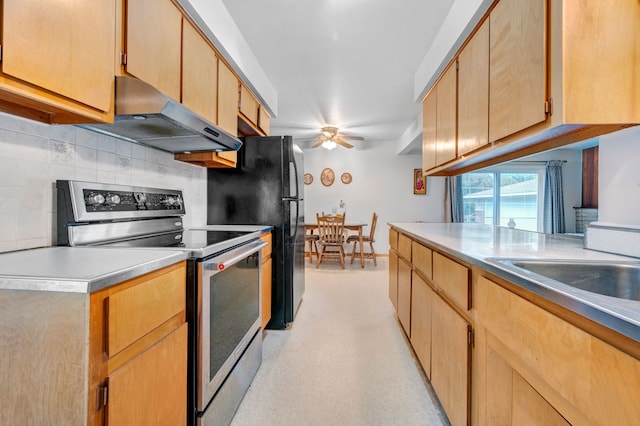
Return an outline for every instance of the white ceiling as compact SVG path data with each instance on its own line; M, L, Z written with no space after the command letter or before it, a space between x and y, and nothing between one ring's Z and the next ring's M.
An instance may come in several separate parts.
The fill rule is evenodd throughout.
M427 1L423 0L222 0L278 94L277 116L271 122L272 134L290 134L297 138L312 138L324 125L335 125L346 134L364 136L366 142L352 141L356 148L363 148L362 144L377 142L393 143L398 140L420 114L421 108L414 98L414 76L454 1L450 0Z

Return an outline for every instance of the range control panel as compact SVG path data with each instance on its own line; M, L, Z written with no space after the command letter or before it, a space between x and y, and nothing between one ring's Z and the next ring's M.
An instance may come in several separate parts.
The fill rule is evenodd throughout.
M143 192L112 190L87 189L83 189L84 206L87 212L106 212L113 211L130 212L134 211L147 210L174 211L183 209L183 200L181 194L173 194L150 192Z
M56 181L58 214L61 224L75 224L95 222L114 221L168 217L179 217L185 215L185 204L183 194L181 190L155 188L77 181L60 180Z

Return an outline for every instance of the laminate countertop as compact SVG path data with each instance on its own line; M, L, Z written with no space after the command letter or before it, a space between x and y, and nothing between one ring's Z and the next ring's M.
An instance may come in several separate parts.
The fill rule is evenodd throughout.
M47 247L0 254L0 290L27 290L78 293L89 293L145 274L186 259L187 253L181 251L134 249L122 249L87 247Z
M511 282L619 333L640 341L640 302L636 301L607 296L583 290L548 279L536 279L534 275L526 272L519 273L501 263L500 259L530 259L591 261L596 262L607 261L640 262L640 259L585 249L583 239L575 236L553 235L479 224L443 223L413 223L389 223L390 226L423 243Z

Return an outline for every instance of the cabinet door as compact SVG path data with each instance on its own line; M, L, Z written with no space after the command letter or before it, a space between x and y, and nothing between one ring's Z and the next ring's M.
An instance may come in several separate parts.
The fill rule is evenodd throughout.
M176 101L180 101L181 40L182 20L182 15L170 0L127 0L127 9L126 42L127 55L126 72L150 84Z
M457 71L454 63L449 68L442 76L437 86L437 102L436 125L436 160L438 166L456 158L456 137L457 125L456 121L457 101Z
M488 344L486 350L487 374L486 389L491 391L486 392L487 401L486 410L486 418L487 424L498 426L523 425L549 425L566 426L571 424L547 401Z
M258 125L261 130L268 136L270 133L270 117L268 113L263 106L260 106L259 110Z
M219 61L218 76L218 120L217 124L223 129L234 136L237 135L238 122L237 122L239 98L239 82L237 78L223 61Z
M240 103L239 105L240 111L252 124L257 125L258 123L259 107L260 107L259 103L253 94L243 85L241 85L240 90Z
M424 172L437 166L436 159L436 129L437 99L437 91L434 87L424 100L422 105L423 111L423 122L422 145L422 165Z
M457 155L463 155L488 144L489 101L489 21L487 20L481 26L458 56L458 136Z
M469 372L470 358L469 339L470 325L444 301L439 297L434 297L432 305L432 347L431 370L431 383L452 425L467 425L469 410L469 400L470 376Z
M490 14L490 46L489 141L493 142L546 120L545 105L547 91L546 68L546 1L534 0L500 0Z
M267 261L263 262L262 267L262 313L262 322L261 326L263 330L271 318L272 292L272 260L270 257Z
M186 107L212 123L217 123L217 58L213 49L187 20L183 20L182 73L182 103Z
M432 334L432 302L435 296L434 292L428 284L416 274L412 273L411 320L411 344L420 362L427 377L431 380L431 356Z
M111 374L108 379L109 395L107 410L107 424L114 425L176 425L185 424L187 416L186 412L187 376L187 325L186 323Z
M115 2L108 0L80 1L68 1L63 4L53 3L46 0L4 0L3 4L2 41L2 72L47 90L78 101L102 111L109 111L111 104L114 76L115 26Z
M409 338L411 335L411 266L405 262L404 259L399 259L398 264L398 303L397 312L400 322Z
M396 312L397 312L398 308L398 257L396 253L391 251L389 254L389 298Z

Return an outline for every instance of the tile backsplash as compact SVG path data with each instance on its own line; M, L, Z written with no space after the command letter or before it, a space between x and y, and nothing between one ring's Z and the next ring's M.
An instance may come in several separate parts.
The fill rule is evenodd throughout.
M183 190L186 208L185 226L194 226L206 224L207 169L174 160L172 154L96 133L78 127L65 125L47 125L0 112L0 252L54 245L56 204L55 193L55 181L60 178L95 182L177 189Z

